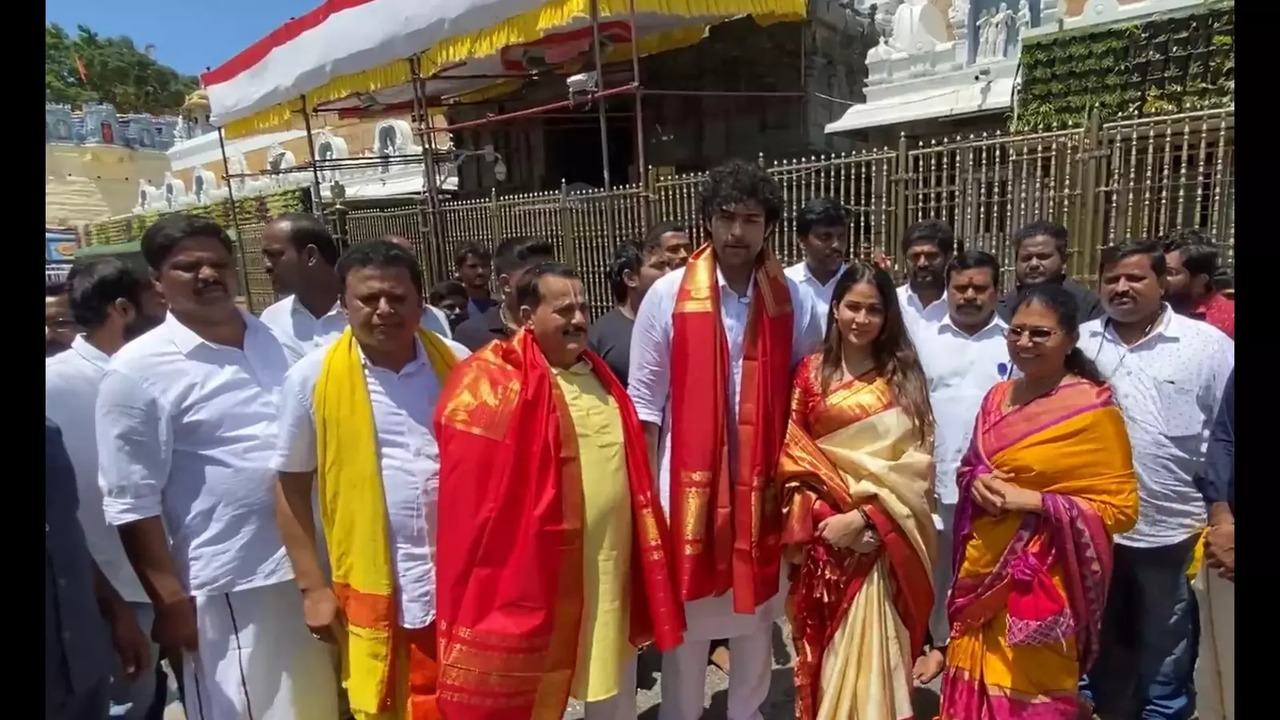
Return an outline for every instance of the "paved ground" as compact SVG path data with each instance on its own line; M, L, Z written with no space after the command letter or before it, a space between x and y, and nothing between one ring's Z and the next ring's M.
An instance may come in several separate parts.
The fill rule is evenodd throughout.
M769 695L762 712L765 720L791 720L795 717L792 666L793 661L789 628L784 621L774 627L773 656L773 673ZM638 717L642 720L656 720L661 699L660 692L661 662L658 653L648 652L640 657L640 678L637 699ZM718 668L709 664L706 675L705 712L702 720L721 720L725 718L728 677ZM920 688L917 692L915 707L917 720L932 720L938 711L937 681L929 688ZM582 720L583 711L581 703L570 701L564 720Z
M774 668L770 692L763 711L764 720L790 720L794 718L794 689L791 669L793 658L791 650L789 629L784 621L775 627L773 644ZM640 657L640 676L637 700L638 719L643 720L656 720L660 701L661 656L654 652L647 652ZM717 667L709 665L706 675L705 713L702 720L724 720L728 677ZM931 687L918 689L916 697L916 717L920 720L932 720L938 710L937 681ZM565 720L580 720L584 717L581 703L571 700L564 716ZM166 711L164 720L185 720L181 707L176 703L176 689L171 695L175 700Z

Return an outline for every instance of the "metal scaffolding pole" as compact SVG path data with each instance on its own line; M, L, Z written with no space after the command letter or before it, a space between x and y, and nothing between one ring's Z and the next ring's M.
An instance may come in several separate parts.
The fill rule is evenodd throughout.
M313 180L312 191L314 200L312 209L323 224L325 216L318 165L309 111L305 94L300 97L301 107L300 111L304 122Z
M599 0L590 0L590 13L592 28L594 61L596 77L596 98L601 140L601 152L605 201L605 214L607 238L610 244L616 242L611 192L612 188L608 144L607 119L604 99L600 95L605 89L605 85L601 53L601 43L599 25Z
M641 84L638 48L639 39L635 19L636 14L635 0L628 0L628 18L630 26L631 45L632 83L635 87L634 106L634 123L637 154L636 155L637 179L642 194L641 231L646 233L651 223L651 215L647 170L645 131L642 108L643 98L643 89Z
M423 186L426 197L419 201L419 215L420 233L424 247L423 258L425 262L424 270L429 284L444 278L441 274L443 259L446 253L443 247L443 237L439 223L439 205L438 176L435 166L435 135L431 114L430 104L422 91L424 79L421 74L419 57L409 58L413 91L413 105L418 135L422 142L423 170Z
M223 129L219 127L218 132L219 145L224 168L224 176L235 235L235 245L237 250L239 271L239 278L245 298L246 305L251 313L253 309L252 294L248 286L248 278L245 249L238 217L237 203L234 194L232 177L225 145Z

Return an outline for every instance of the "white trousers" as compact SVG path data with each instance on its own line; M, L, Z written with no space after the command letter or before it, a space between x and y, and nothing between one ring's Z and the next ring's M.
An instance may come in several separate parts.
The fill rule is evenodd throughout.
M932 571L932 578L934 594L934 605L931 613L929 628L934 647L942 647L948 644L950 630L946 608L947 599L952 580L952 561L955 506L939 503L937 507L937 515L941 522L942 527L938 529L937 540L937 552Z
M199 651L183 655L187 720L335 720L337 716L337 688L329 646L313 638L303 622L302 596L293 581L269 586L196 598Z
M1195 673L1195 682L1197 694L1197 712L1200 720L1235 720L1234 693L1234 583L1222 578L1211 568L1203 565L1192 584L1198 603L1201 623L1199 655Z
M761 709L769 693L772 664L772 635L774 624L769 622L760 632L729 638L730 667L727 703L727 720L762 720ZM661 674L661 702L658 720L700 720L704 710L710 640L688 640L677 648L663 654Z
M584 720L636 720L638 714L636 702L636 676L637 654L632 652L629 660L624 662L618 694L606 699L584 703Z

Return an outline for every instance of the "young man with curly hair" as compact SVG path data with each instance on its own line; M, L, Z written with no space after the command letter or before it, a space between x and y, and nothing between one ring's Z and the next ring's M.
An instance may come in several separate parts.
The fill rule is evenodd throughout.
M764 170L752 163L733 161L712 170L700 190L701 219L711 242L694 252L685 266L655 281L638 310L632 340L628 390L644 429L672 530L672 553L676 559L676 584L689 626L683 644L663 656L660 720L695 720L702 715L707 657L710 641L728 637L731 659L727 715L730 720L758 719L770 686L772 626L784 610L780 568L781 507L770 482L785 432L792 368L821 343L822 321L817 308L784 271L765 243L776 229L783 203L779 186ZM748 522L726 522L727 517L746 518Z

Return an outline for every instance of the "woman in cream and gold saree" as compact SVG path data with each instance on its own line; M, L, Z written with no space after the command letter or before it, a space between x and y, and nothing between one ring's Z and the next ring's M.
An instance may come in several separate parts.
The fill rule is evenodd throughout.
M987 394L976 421L972 442L958 473L960 497L955 517L955 574L948 601L951 636L943 679L942 720L1072 720L1093 715L1078 699L1078 681L1094 658L1111 569L1111 537L1132 527L1137 515L1136 479L1124 420L1098 370L1077 347L1076 303L1069 292L1057 286L1036 286L1018 303L1007 332L1011 358L1023 377L998 384Z
M892 281L885 271L857 262L836 281L824 350L803 360L796 372L790 421L778 468L785 519L783 542L794 568L788 608L795 648L796 713L799 720L899 720L911 718L912 663L922 648L932 604L931 569L936 538L932 515L932 419L924 375L903 323Z

